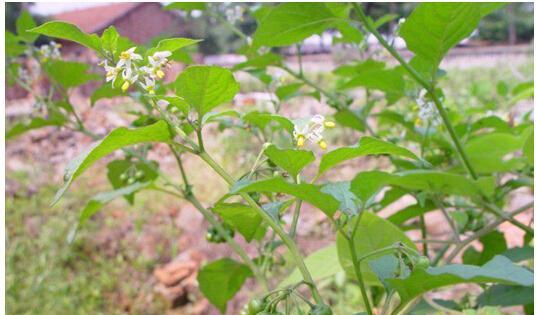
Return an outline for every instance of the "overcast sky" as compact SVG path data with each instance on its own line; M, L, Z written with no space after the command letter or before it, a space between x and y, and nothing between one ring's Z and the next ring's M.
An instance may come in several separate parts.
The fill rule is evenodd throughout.
M30 7L31 12L36 14L45 15L54 14L62 12L96 6L109 4L109 2L102 2L98 3L92 2L83 2L69 3L65 2L57 3L49 3L37 2Z

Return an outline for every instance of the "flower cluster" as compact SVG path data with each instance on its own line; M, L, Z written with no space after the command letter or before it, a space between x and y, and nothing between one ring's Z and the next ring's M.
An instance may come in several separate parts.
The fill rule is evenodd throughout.
M418 117L416 120L416 125L421 125L425 122L428 122L432 126L437 126L441 124L440 118L436 108L435 109L434 103L426 99L426 91L422 89L416 101L418 108Z
M324 116L320 115L316 115L309 119L301 119L293 121L294 123L294 128L293 135L296 142L296 146L300 148L304 146L306 141L310 141L318 144L323 150L327 149L327 144L323 137L323 133L326 128L331 128L335 127L335 123L331 121L327 121Z
M42 45L37 52L38 52L39 59L44 62L45 62L52 59L61 59L61 54L59 49L61 48L61 44L52 41L48 44Z
M136 82L139 82L140 86L150 94L155 94L155 81L163 78L165 74L162 69L168 64L168 58L172 53L168 51L162 51L154 53L153 55L148 57L148 63L144 65L140 65L143 60L141 55L135 53L136 47L132 47L126 51L121 52L119 60L116 65L110 66L106 60L103 64L106 72L106 82L112 81L112 85L114 85L117 78L121 75L123 82L121 88L123 92L126 92L130 86Z
M244 9L242 6L235 6L232 8L228 8L225 12L226 17L229 22L229 23L234 24L239 21L243 21L243 17Z

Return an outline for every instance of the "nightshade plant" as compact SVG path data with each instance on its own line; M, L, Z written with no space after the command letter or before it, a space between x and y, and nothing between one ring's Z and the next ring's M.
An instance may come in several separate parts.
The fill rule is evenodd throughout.
M200 10L220 20L245 41L241 51L247 60L229 69L216 66L190 65L170 84L163 83L167 64L181 57L181 50L200 41L186 38L164 38L151 47L137 46L110 27L100 35L86 34L73 25L55 21L36 26L29 14L24 12L17 22L17 34L6 33L8 79L32 93L40 106L29 122L16 125L6 134L8 139L42 126L60 126L92 136L97 142L70 162L54 204L68 191L69 185L100 159L119 149L125 157L108 163L108 178L114 190L96 195L80 213L79 228L108 202L124 196L130 203L141 189L173 195L192 204L210 224L207 241L227 244L239 259L224 258L203 265L198 275L200 291L222 312L247 279L253 276L263 293L245 305L242 314L333 314L330 304L322 295L317 282L344 270L350 281L358 284L364 305L354 305L356 314L400 314L410 312L423 296L430 306L440 311L471 314L486 305L501 306L522 305L531 315L533 284L531 265L533 228L518 221L514 215L532 210L532 202L509 212L505 210L512 192L523 187L533 188L533 123L529 114L510 122L484 113L485 108L470 109L450 103L440 88L449 77L439 66L449 50L474 31L481 18L503 5L494 3L422 3L397 27L397 32L414 56L407 60L376 29L395 17L389 16L374 20L366 16L360 3L302 3L264 4L251 13L231 8L222 13L214 3L171 3L166 10ZM37 49L32 45L38 34L75 42L97 52L106 71L102 85L92 94L90 102L127 94L143 107L129 127L117 128L102 138L88 130L69 101L69 90L100 76L90 72L91 65L61 60L55 44ZM306 37L334 28L341 34L336 40L367 51L367 38L375 37L384 50L398 62L392 67L372 58L347 61L333 72L338 81L333 88L320 86L306 76L302 68L291 69L274 47L296 46L300 55L299 45ZM211 123L219 123L221 128L246 128L259 143L257 160L247 174L231 174L204 148L203 129ZM279 68L295 80L276 88L273 110L242 112L217 108L231 101L241 88L232 72L245 71L264 83L268 91L274 84L268 68ZM323 212L336 232L336 242L304 258L296 242L303 201ZM208 208L198 200L182 162L185 155L197 155L229 185L229 192ZM388 156L392 171L370 170L356 173L351 181L334 182L325 176L329 170L351 159L376 155ZM292 120L279 114L287 99L300 95L315 98L332 108L332 118L319 115ZM453 301L430 300L425 294L430 291L462 283L477 283L482 290L462 306ZM158 164L147 157L152 143L166 143L178 163L180 184L169 174L160 171ZM448 241L427 238L424 213L438 210L453 233ZM363 134L355 145L332 148L325 137L328 128L350 128ZM508 249L498 226L508 221L525 233L525 247ZM532 81L511 90L501 87L501 95L511 104L533 96ZM276 284L271 269L283 247L286 251L287 265L296 269ZM415 203L385 218L380 211L403 196L413 196ZM245 14L253 14L258 26L250 37L233 25ZM31 87L42 71L51 83L48 92L39 94ZM262 249L258 256L251 257L234 239L240 236ZM318 160L316 176L308 179L301 171ZM422 238L414 241L404 234L405 230L419 230ZM351 98L349 91L359 88L366 92L363 97ZM481 251L470 245L477 240L484 244ZM292 213L290 223L281 219L284 212ZM451 263L461 253L463 264Z

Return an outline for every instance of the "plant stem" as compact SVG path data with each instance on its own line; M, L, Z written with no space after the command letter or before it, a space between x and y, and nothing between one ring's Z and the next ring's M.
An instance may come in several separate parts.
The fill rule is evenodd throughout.
M479 230L470 237L464 240L456 246L453 250L445 260L446 264L447 263L451 262L463 248L472 242L493 231L500 225L508 220L502 217L497 219L485 227ZM514 216L529 209L533 207L533 203L529 203L509 213L509 216Z
M477 176L457 136L445 110L441 102L435 93L434 86L421 76L413 67L409 65L399 53L390 45L387 42L371 23L369 19L366 16L360 5L353 3L353 6L359 18L367 30L376 37L379 42L401 65L428 93L432 99L443 121L459 155L465 167L473 179L477 179Z
M296 202L291 225L290 229L289 234L291 238L295 238L299 218L301 210L302 200L297 198ZM298 174L295 179L296 184L300 184L300 178Z
M245 251L227 232L219 221L215 217L211 212L201 205L201 204L193 194L191 194L185 197L205 218L224 238L229 246L233 249L248 267L250 268L265 290L269 290L268 283L266 279L255 264L249 257Z
M351 234L349 238L347 238L349 247L351 253L352 261L358 284L368 315L373 315L372 307L371 306L368 297L361 270L360 265L360 261L357 256L356 248L354 238L356 232L363 214L365 210L362 210L359 214L353 227Z
M419 218L419 224L422 238L424 242L423 243L423 254L424 256L428 256L428 244L426 241L427 233L426 228L426 224L424 215L420 215Z
M279 224L273 221L269 214L264 211L247 193L238 193L270 226L281 239L288 249L294 260L305 281L310 284L312 295L316 302L317 303L323 303L317 288L312 277L305 264L295 242L290 238ZM235 180L206 152L202 152L197 154L221 177L226 181L229 186L234 185Z
M449 214L439 199L435 197L432 198L437 207L439 208L453 233L455 241L459 243L460 241L460 237L455 224L453 220L451 218Z

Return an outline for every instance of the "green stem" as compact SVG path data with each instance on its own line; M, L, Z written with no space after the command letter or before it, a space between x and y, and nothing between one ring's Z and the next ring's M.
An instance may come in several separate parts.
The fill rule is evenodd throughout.
M427 233L426 228L426 224L424 215L420 215L419 218L419 224L422 238L424 242L423 243L423 254L424 256L428 256L428 244L426 241Z
M296 234L297 227L301 210L302 200L297 198L295 208L293 215L293 217L290 229L289 234L291 238L295 238ZM296 184L300 184L300 178L298 174L295 179Z
M262 217L265 222L267 222L274 231L281 239L288 249L305 281L310 284L312 295L317 303L323 303L317 288L312 277L305 264L295 242L288 236L280 225L272 220L269 214L264 211L247 193L239 193L240 196ZM234 185L235 181L217 162L213 160L211 156L206 152L202 152L197 154L221 177L226 181L229 186Z
M349 238L347 238L352 259L352 262L361 294L364 301L367 312L368 315L373 315L372 307L371 306L364 283L362 274L360 266L360 261L357 255L355 243L354 238L356 232L363 214L365 210L362 210L359 214L353 227L351 234Z
M403 58L383 37L376 29L371 22L366 16L360 5L353 3L353 6L359 18L367 30L376 37L379 42L401 65L428 93L432 99L443 121L459 155L464 165L473 179L477 179L477 175L468 158L465 151L460 142L449 119L442 103L437 96L433 85L428 82L411 66Z
M227 232L222 225L214 216L211 212L201 205L201 204L193 194L186 196L186 198L204 217L224 238L229 246L233 249L248 267L250 268L265 290L269 291L268 283L266 279L262 274L255 263L251 260L245 251Z

